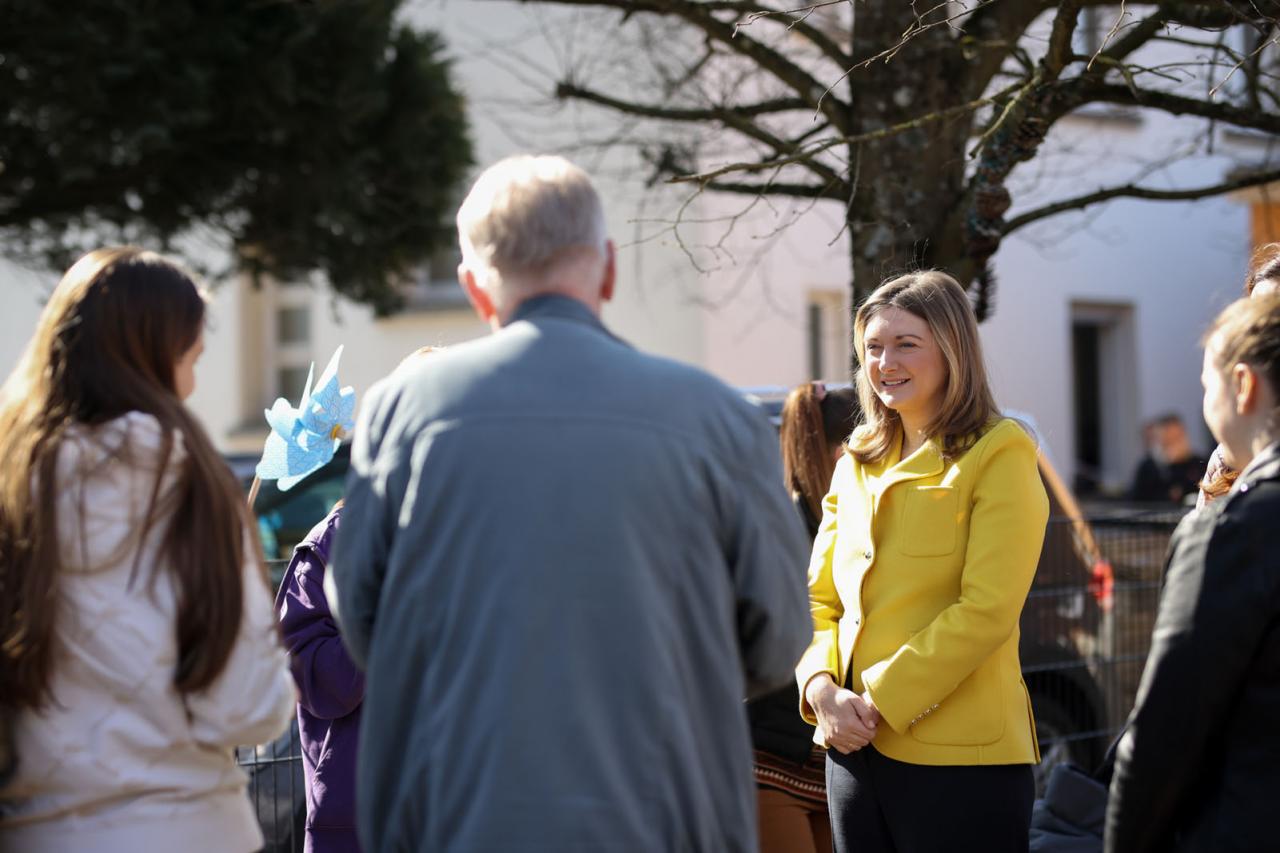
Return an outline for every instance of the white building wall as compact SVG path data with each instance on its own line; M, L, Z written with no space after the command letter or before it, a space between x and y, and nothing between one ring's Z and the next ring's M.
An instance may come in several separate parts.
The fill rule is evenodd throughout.
M614 300L604 308L604 320L615 333L642 349L693 363L706 363L704 316L692 308L698 303L705 278L690 264L669 227L688 191L664 186L648 188L643 184L646 168L631 149L614 113L575 103L555 104L552 97L559 69L567 53L592 49L599 45L598 31L591 27L600 14L514 2L475 3L468 0L439 0L412 7L410 17L415 23L441 32L455 61L455 78L466 95L475 146L476 172L506 156L519 153L554 153L567 155L591 174L604 203L609 232L618 247L618 282ZM697 204L684 213L690 219L701 218Z
M231 449L226 440L244 423L244 410L241 391L246 363L253 361L253 354L242 351L240 333L240 316L245 295L232 282L211 290L207 313L204 354L196 364L196 388L188 404L221 449Z
M788 386L816 378L844 381L848 379L849 325L849 243L841 231L842 212L836 204L777 199L753 209L753 215L738 225L737 238L728 244L736 264L727 263L710 276L706 285L708 344L706 367L729 383L742 386ZM823 306L819 377L811 371L809 306L813 301ZM743 210L749 199L720 196L707 204L725 215ZM705 235L708 240L720 239L714 231Z
M1032 413L1048 449L1067 477L1075 473L1071 338L1072 306L1131 306L1132 338L1125 351L1103 363L1104 383L1115 382L1120 399L1112 399L1103 414L1114 426L1102 436L1112 457L1102 473L1105 486L1113 490L1124 488L1141 454L1140 423L1165 412L1177 412L1187 424L1195 445L1204 453L1212 448L1200 414L1200 335L1217 310L1239 294L1249 251L1249 208L1233 200L1222 198L1186 203L1117 200L1086 212L1061 215L1006 238L995 263L998 285L994 318L982 326L989 364L1001 404ZM1145 113L1139 125L1074 118L1060 123L1051 139L1060 158L1053 172L1021 176L1026 189L1012 215L1051 200L1073 196L1133 179L1136 158L1161 156L1163 145L1186 127L1165 116ZM1200 186L1219 181L1232 162L1225 156L1216 158L1183 158L1140 182L1149 186Z
M0 258L0 302L4 307L0 312L0 381L9 374L18 363L30 340L47 294L58 281L58 275L49 273L37 273Z
M810 379L808 304L816 297L828 304L822 372L830 379L844 379L848 336L847 241L839 232L840 212L832 205L780 202L758 205L717 252L724 217L745 207L741 196L706 196L685 211L679 238L669 228L689 189L644 186L645 171L625 146L584 145L618 133L618 117L582 106L547 107L551 85L569 47L557 34L574 29L577 11L508 2L437 1L412 7L416 22L442 31L471 114L478 169L508 154L525 151L565 152L594 175L605 202L610 232L619 245L619 283L604 319L617 333L643 349L702 365L734 385L790 385ZM1133 427L1114 437L1114 462L1104 476L1113 487L1123 482L1138 459L1137 422L1166 410L1178 411L1207 450L1199 419L1197 336L1214 311L1237 294L1248 248L1248 209L1235 201L1221 199L1175 204L1119 200L1091 212L1060 217L1007 239L996 262L999 287L994 318L982 330L1000 402L1031 414L1065 476L1073 475L1074 442L1070 332L1073 303L1132 305L1132 364L1115 364L1116 386ZM1153 186L1199 185L1219 179L1231 160L1177 157L1201 128L1149 114L1139 124L1072 119L1055 126L1046 155L1015 171L1015 211L1128 178ZM217 290L193 406L223 448L249 449L262 438L261 410L275 396L274 295L236 281ZM408 313L385 320L320 288L301 296L312 308L311 357L320 369L338 343L346 345L341 377L361 394L409 352L424 344L450 345L488 332L467 309ZM12 370L38 315L40 295L57 277L0 265L0 371ZM1143 164L1172 151L1170 167L1144 176ZM800 211L804 217L782 229Z

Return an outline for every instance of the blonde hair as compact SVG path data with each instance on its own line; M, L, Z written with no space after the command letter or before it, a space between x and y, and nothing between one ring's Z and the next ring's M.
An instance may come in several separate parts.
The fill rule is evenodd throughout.
M1263 376L1275 394L1280 394L1280 294L1237 299L1221 312L1210 326L1203 339L1206 348L1212 346L1213 365L1221 371L1225 371L1233 365L1243 363L1250 365Z
M505 158L481 173L457 213L457 224L464 257L498 273L503 280L541 274L575 250L604 254L606 233L602 203L586 173L562 157L521 155Z
M1280 242L1273 242L1257 247L1250 258L1249 268L1244 287L1246 298L1252 297L1258 285L1269 282L1280 284ZM1210 465L1201 484L1201 489L1207 499L1213 499L1227 494L1238 477L1239 472L1222 464L1216 466ZM1204 344L1208 343L1211 332L1206 334ZM1215 324L1221 320L1221 315Z
M1245 296L1251 296L1258 285L1267 282L1273 282L1280 283L1280 242L1273 242L1257 247L1250 258L1249 269L1245 283Z
M993 420L999 418L999 411L990 388L975 316L967 294L951 276L933 269L906 274L883 283L858 309L854 325L854 348L861 367L855 379L864 418L849 440L849 451L862 463L876 463L888 457L902 433L900 417L883 403L868 380L864 357L865 331L872 318L889 307L904 310L926 322L942 353L945 369L942 402L934 419L924 427L927 437L938 442L944 458L954 458L969 448Z

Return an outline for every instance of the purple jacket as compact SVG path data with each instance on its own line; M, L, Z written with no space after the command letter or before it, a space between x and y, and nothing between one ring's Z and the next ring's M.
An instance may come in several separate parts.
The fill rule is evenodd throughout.
M343 644L322 587L333 538L342 514L339 506L317 525L297 547L277 594L276 607L293 675L299 691L298 719L305 777L307 815L304 853L346 853L359 850L355 826L355 788L358 728L365 689L364 674L353 662Z

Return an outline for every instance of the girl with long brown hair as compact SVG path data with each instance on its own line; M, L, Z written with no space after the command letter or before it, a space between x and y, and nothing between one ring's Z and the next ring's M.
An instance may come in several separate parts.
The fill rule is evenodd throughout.
M824 853L831 849L831 833L826 801L825 752L813 743L814 728L797 715L798 690L795 683L748 703L748 713L753 744L761 853ZM857 421L858 405L853 388L829 389L819 381L798 385L788 393L781 412L780 435L785 483L811 538L817 533L823 496L827 493L837 458Z
M12 722L18 769L0 793L0 848L29 851L250 851L263 842L231 749L271 739L288 724L294 694L283 651L278 644L257 536L234 478L183 401L195 389L194 365L203 348L205 299L185 270L153 253L129 247L95 250L71 267L53 292L25 354L0 391L0 702Z
M826 781L836 853L966 850L1009 853L1027 850L1034 786L1031 765L1039 760L1033 720L1018 655L1018 620L1035 572L1048 514L1048 500L1038 473L1036 444L1019 423L1001 416L991 393L973 311L960 284L940 271L921 271L886 282L858 309L853 330L862 418L834 472L808 570L814 638L797 669L801 711L827 749Z

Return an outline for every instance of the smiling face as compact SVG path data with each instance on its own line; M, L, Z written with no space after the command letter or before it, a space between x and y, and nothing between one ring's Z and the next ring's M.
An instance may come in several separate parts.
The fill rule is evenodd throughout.
M1221 332L1208 341L1205 348L1201 379L1204 389L1203 416L1211 432L1222 448L1224 461L1228 467L1240 470L1248 465L1255 453L1254 440L1258 431L1266 426L1266 414L1275 403L1264 388L1264 380L1252 366L1245 364L1221 365Z
M887 307L871 317L866 326L861 356L867 382L885 406L897 412L908 428L919 428L933 420L942 402L946 380L946 366L942 352L928 324L923 318L895 307Z

